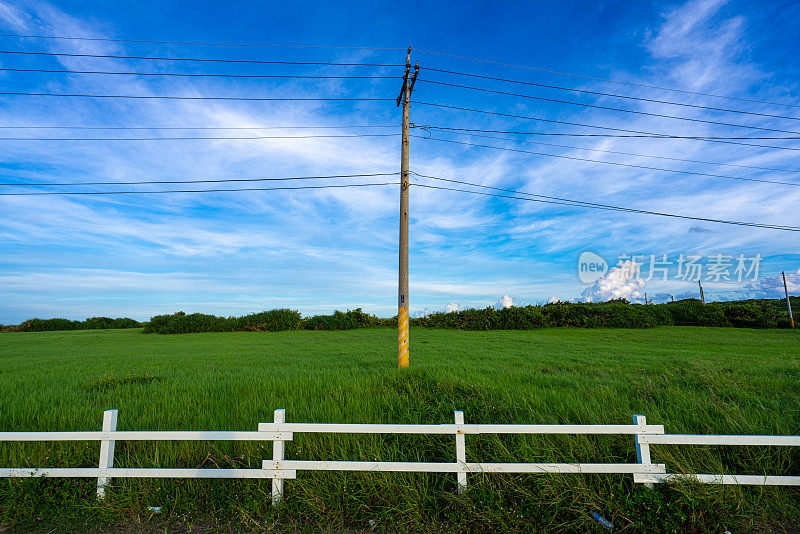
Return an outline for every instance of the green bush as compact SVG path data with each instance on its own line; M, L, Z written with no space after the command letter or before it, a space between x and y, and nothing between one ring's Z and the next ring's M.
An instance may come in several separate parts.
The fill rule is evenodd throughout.
M752 303L742 304L728 304L722 303L720 304L726 317L731 324L736 327L755 328L765 328L788 327L789 323L787 315L785 311L780 311L772 307L763 307Z
M716 303L704 304L694 298L657 305L632 304L622 298L605 302L591 303L561 301L538 306L511 307L499 310L491 307L480 309L470 309L446 313L435 313L411 320L414 326L467 330L526 329L545 327L620 328L644 328L673 325L690 326L728 326L758 328L784 328L789 326L785 311L773 305L760 305L753 301L746 303Z
M516 306L500 309L491 307L450 312L439 312L411 319L412 326L466 330L506 330L551 327L611 328L645 328L670 325L723 327L728 326L751 328L789 328L784 299L755 299L704 304L695 298L654 305L631 304L625 298L604 302L593 303L560 301L540 306ZM312 330L344 330L380 326L397 326L397 317L381 318L358 309L343 312L337 311L329 315L317 315L303 319L298 311L289 309L275 309L239 317L225 317L196 313L187 315L183 312L152 317L149 322L143 324L128 318L94 317L81 322L58 318L50 319L30 319L17 326L10 325L0 326L1 331L32 332L54 330L133 328L144 326L144 333L176 334L202 332ZM799 297L791 297L796 309L800 310Z
M672 324L671 318L668 314L654 306L631 304L626 299L618 299L610 301L594 303L578 303L558 302L545 305L542 309L547 326L562 327L568 326L591 328L645 328Z
M141 325L139 322L129 318L122 318L94 317L82 321L72 320L61 318L41 319L37 318L26 320L16 327L7 327L3 330L11 331L28 332L57 331L72 330L103 329L139 328Z
M414 319L411 323L418 326L467 330L527 329L532 329L547 326L545 319L539 306L525 306L523 307L511 307L498 310L491 307L480 309L469 309L444 313L440 312Z
M92 317L94 318L87 318L84 322L83 329L114 329L137 328L141 327L141 323L132 319L127 318Z
M540 328L546 326L545 318L539 306L528 306L520 307L514 306L498 310L496 325L497 329L522 329L526 330Z
M240 317L225 317L196 313L187 315L183 311L170 315L153 316L145 326L144 333L177 334L207 332L254 331L275 331L290 330L298 328L300 321L300 313L294 310L284 309L276 309Z
M716 303L703 304L699 299L687 299L658 305L666 307L671 314L675 325L682 326L708 326L717 327L732 326L730 322L727 318L721 306Z
M304 319L301 324L301 328L308 330L344 330L369 327L374 326L382 326L386 321L370 314L364 313L360 307L356 309L343 312L337 310L331 315L317 315Z
M68 330L76 330L81 326L82 322L61 318L42 319L34 318L25 321L19 325L19 332L26 332L59 331Z
M274 309L241 317L233 320L235 324L235 330L256 331L280 331L297 329L300 325L301 320L301 316L299 312L295 310L285 309Z
M169 315L161 315L152 317L146 325L143 333L175 334L208 332L213 332L232 331L233 329L228 318L196 313L187 315L183 312L176 312L175 314Z

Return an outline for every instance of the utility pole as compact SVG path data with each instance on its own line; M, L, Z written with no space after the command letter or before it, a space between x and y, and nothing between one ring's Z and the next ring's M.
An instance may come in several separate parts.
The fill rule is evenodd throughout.
M705 301L704 293L700 279L698 279L698 283L699 287L701 300L703 304L707 303Z
M792 311L791 304L788 292L787 282L786 281L785 272L782 271L782 274L785 292L791 328L794 328L794 324Z
M409 80L411 65L410 56L412 47L408 47L406 59L406 65L401 92L397 99L397 106L402 105L402 141L401 164L400 205L399 256L398 324L398 368L409 367L409 254L408 250L409 244L408 228L409 220L409 159L410 97L420 68L417 63L413 75Z

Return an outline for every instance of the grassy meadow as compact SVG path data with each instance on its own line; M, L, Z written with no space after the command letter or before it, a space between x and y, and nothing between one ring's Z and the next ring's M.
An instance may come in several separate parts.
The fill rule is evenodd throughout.
M413 328L410 370L395 369L396 329L378 328L338 331L237 332L147 336L137 329L0 334L0 431L99 430L104 409L119 409L118 430L256 430L258 421L271 421L274 408L285 408L288 422L451 423L454 409L464 410L466 423L561 423L628 424L636 412L671 433L800 434L800 331L662 326L650 329L554 329L476 332ZM269 505L270 481L117 479L104 505L94 502L94 479L0 479L0 525L17 531L158 530L177 528L190 531L288 530L305 531L604 532L587 515L594 510L615 523L617 532L797 532L800 528L800 488L715 487L684 483L648 490L624 475L472 475L466 495L456 496L455 475L298 472L298 479L285 482L285 505L275 512ZM467 461L635 462L631 436L467 436ZM454 461L452 436L330 436L297 434L286 446L287 458L419 461ZM789 448L652 446L653 462L666 463L670 472L800 475L800 451ZM203 442L118 443L115 465L129 467L259 467L262 459L271 457L271 444ZM78 443L0 443L0 467L96 467L99 444ZM163 506L161 515L148 512L147 506Z

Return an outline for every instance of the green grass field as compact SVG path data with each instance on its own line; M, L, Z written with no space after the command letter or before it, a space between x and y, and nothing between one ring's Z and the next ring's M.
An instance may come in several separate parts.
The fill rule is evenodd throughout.
M119 409L119 430L255 430L258 422L271 421L274 408L285 408L288 422L451 423L454 409L464 410L467 423L566 423L629 424L634 413L646 414L649 423L665 425L667 433L800 434L800 331L666 327L642 330L573 328L482 332L413 329L410 370L395 369L396 330L387 328L335 332L223 333L173 336L145 335L138 330L0 333L0 431L100 430L103 409ZM740 488L682 484L649 489L633 484L631 475L471 475L469 492L456 497L454 475L302 472L286 485L285 505L276 513L269 506L270 482L221 480L212 481L116 480L105 505L95 504L93 479L0 480L0 523L21 530L106 530L184 528L218 529L363 530L372 519L376 531L604 531L587 517L594 509L614 522L618 531L724 532L800 531L800 488ZM635 454L631 436L467 436L468 461L535 461L634 462ZM287 458L373 460L454 461L453 437L297 435L287 446ZM800 475L800 451L785 448L681 447L652 446L653 459L673 471ZM236 443L129 443L117 443L116 465L150 467L256 467L271 454L271 445ZM0 467L97 466L98 443L26 444L0 444ZM165 507L157 517L145 510L150 505Z

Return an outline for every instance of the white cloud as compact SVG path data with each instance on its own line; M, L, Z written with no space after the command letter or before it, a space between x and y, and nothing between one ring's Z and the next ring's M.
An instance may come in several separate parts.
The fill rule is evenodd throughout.
M458 311L461 309L459 303L457 302L450 302L445 306L445 310L443 310L447 313Z
M416 318L425 317L431 314L440 312L440 310L429 307L424 307L426 308L418 309L414 310L410 313L411 317Z
M27 29L27 23L26 21L29 17L24 13L9 3L4 1L0 1L0 21L4 22L7 26L16 31L21 32Z
M613 299L625 298L631 301L640 300L643 296L642 290L645 286L645 281L638 277L639 265L629 260L627 260L612 268L591 286L585 289L581 294L581 298L587 302L601 302Z
M783 297L785 292L782 274L775 274L777 275L763 277L756 282L747 285L744 290L745 293L755 297L776 298ZM786 272L786 288L791 296L800 294L800 268L796 272Z
M510 295L506 294L498 299L495 305L496 309L501 309L508 308L514 305L513 299Z
M696 90L706 87L712 86L718 89L721 83L725 84L729 90L738 89L737 84L753 81L758 71L750 64L739 59L744 47L742 42L745 23L744 17L738 16L723 18L718 16L721 8L729 2L726 0L693 0L665 14L665 21L655 37L648 43L648 47L655 58L670 62L671 70L671 77L681 82L683 87L689 87Z

